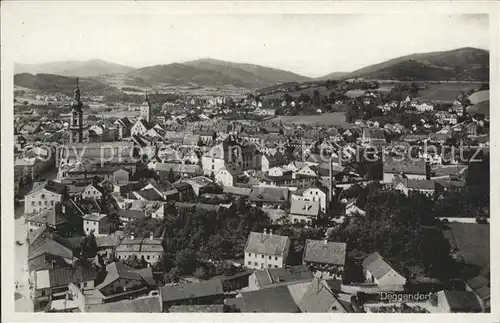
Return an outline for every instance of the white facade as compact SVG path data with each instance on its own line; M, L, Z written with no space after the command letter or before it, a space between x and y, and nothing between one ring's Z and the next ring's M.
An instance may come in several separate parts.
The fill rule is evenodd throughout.
M40 212L47 209L53 208L56 203L62 201L62 195L45 189L40 190L25 196L25 214L31 214Z
M143 122L140 120L139 120L132 126L131 130L131 134L134 135L142 135L146 134L148 130L145 126Z
M91 232L93 232L95 236L100 236L107 235L106 229L107 223L107 217L104 215L88 215L84 217L83 218L83 227L84 233L88 235Z
M82 192L82 198L94 198L99 199L101 198L103 194L93 185L88 185Z
M261 254L253 253L245 253L245 265L247 268L261 270L266 268L270 269L271 268L282 268L286 265L283 257L279 256L269 256Z
M215 174L215 182L224 186L234 186L234 177L225 167L221 169Z
M224 159L207 157L203 156L202 158L202 162L203 172L205 175L210 175L213 171L214 175L220 170L225 167L225 163Z

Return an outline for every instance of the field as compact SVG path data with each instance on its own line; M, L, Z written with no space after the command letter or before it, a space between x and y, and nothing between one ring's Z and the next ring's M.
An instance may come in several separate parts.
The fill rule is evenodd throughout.
M273 122L278 123L281 121L284 124L303 124L312 125L317 123L321 125L331 126L335 125L336 126L344 126L344 127L348 125L345 120L345 116L344 112L334 112L332 113L325 113L320 115L300 116L279 116L274 119L273 118Z
M452 223L448 224L452 231L455 243L458 248L460 253L468 264L473 264L482 267L490 266L490 225L483 224Z
M417 100L434 101L440 101L453 102L462 91L465 92L474 89L478 88L482 85L479 83L443 83L439 84L430 84L428 89L424 89L420 90L418 95Z

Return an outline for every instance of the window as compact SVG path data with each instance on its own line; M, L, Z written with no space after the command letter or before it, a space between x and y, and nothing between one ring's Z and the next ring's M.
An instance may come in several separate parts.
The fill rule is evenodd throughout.
M258 266L258 263L256 262L253 263L255 264L253 265Z
M35 205L35 201L32 201L31 204L34 205Z
M268 268L271 269L272 267L271 263L270 265L269 263Z
M248 265L251 265L251 261L248 261Z
M38 205L41 206L42 205L41 201L38 201Z
M264 255L261 255L261 258L264 259Z
M87 286L87 282L83 282L83 287L86 288Z
M278 257L275 257L275 260L278 260Z
M150 260L150 255L147 255L147 260Z
M47 205L48 203L47 199L46 201L45 199L44 204Z
M260 266L262 270L264 267L264 263L261 263L261 266Z
M248 256L251 257L251 253L248 253Z
M54 205L54 201L52 199L51 204L52 205Z
M269 256L269 260L273 259L271 258L273 257Z
M273 266L276 268L278 268L278 265Z

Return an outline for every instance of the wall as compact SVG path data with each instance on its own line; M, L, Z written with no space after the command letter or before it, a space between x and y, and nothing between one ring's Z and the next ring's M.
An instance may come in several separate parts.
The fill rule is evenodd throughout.
M62 198L60 194L54 193L44 189L25 197L25 214L37 213L42 211L54 207L56 202L61 202ZM42 195L44 196L42 199Z
M283 257L279 256L270 256L259 254L253 253L252 252L250 256L248 252L245 253L245 264L244 262L245 267L253 269L276 268L283 268L284 264ZM271 259L268 258L271 257ZM257 263L257 265L254 264Z

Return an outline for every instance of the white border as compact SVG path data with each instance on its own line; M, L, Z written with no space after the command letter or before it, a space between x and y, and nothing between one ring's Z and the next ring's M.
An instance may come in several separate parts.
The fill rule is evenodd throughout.
M496 149L500 128L491 127L491 211L491 268L492 314L413 314L409 315L387 314L372 315L364 314L225 314L151 314L147 315L135 313L113 314L105 313L79 314L14 313L14 265L13 243L14 239L13 175L13 112L13 66L14 58L9 51L9 43L4 41L13 21L32 14L40 14L47 10L59 12L63 15L73 14L77 20L79 13L121 14L215 14L405 14L446 13L450 14L469 13L490 13L490 54L491 120L498 120L500 98L497 92L500 88L499 79L498 49L499 31L499 3L494 1L459 2L437 1L403 1L393 2L385 1L331 2L322 1L312 2L299 1L273 2L256 1L252 2L211 2L207 1L193 2L115 1L100 2L70 1L39 1L25 2L1 2L1 23L2 41L1 52L2 146L2 164L1 181L3 205L1 210L2 223L2 322L84 322L88 321L101 322L115 321L124 322L163 321L226 322L285 321L289 322L316 321L337 321L356 322L360 321L405 322L435 321L492 322L500 321L500 305L497 297L500 285L497 273L500 268L499 260L496 256L500 239L495 239L493 227L498 227L500 222L495 218L499 204L499 185L495 178L499 168L495 162L499 160Z

